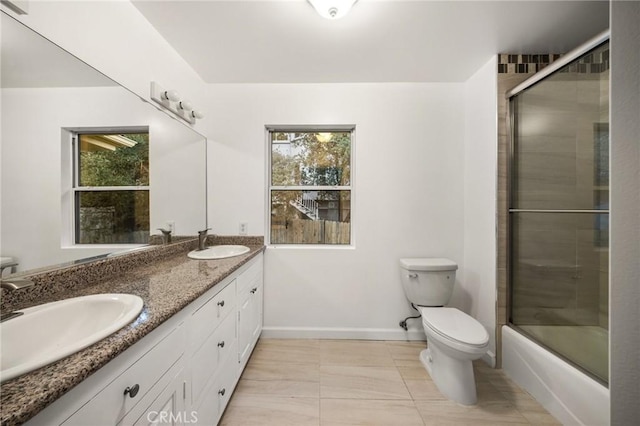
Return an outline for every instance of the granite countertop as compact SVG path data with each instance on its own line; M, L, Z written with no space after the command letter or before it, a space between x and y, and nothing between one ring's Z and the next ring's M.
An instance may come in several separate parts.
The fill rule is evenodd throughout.
M55 300L101 293L126 293L140 296L144 302L143 310L135 321L95 344L57 362L3 383L0 388L1 422L3 426L22 424L67 392L171 317L264 250L264 245L246 244L251 250L247 254L230 258L215 260L193 260L186 257L188 249L167 255L150 263L145 263L91 284L68 290L56 296ZM219 241L223 244L232 242Z

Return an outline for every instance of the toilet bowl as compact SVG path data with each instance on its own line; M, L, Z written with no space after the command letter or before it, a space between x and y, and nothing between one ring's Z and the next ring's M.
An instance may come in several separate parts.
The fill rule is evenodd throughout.
M483 326L476 320L458 309L443 307L419 307L428 347L419 354L421 362L442 394L449 399L464 405L472 405L477 402L476 387L473 369L472 361L481 357L488 350L489 336Z
M472 361L481 358L488 350L489 336L485 328L474 318L455 308L444 306L449 302L453 289L457 264L449 259L424 258L400 259L403 288L408 299L420 312L427 341L427 348L421 352L420 359L423 365L442 394L449 399L464 405L474 405L477 401L476 388Z

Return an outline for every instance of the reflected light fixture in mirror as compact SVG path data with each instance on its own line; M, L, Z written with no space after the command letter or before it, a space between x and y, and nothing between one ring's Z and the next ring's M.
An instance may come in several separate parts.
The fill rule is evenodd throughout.
M327 19L334 20L344 17L351 9L357 0L308 0L318 13L323 17Z
M196 120L204 118L204 114L200 111L194 109L192 104L188 101L182 100L180 94L175 90L167 90L163 88L157 83L152 81L151 84L151 99L163 107L169 110L182 119L192 124L194 124Z

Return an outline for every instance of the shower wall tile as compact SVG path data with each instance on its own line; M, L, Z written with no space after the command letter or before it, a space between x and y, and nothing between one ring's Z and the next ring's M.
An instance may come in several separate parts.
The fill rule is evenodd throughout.
M498 74L533 74L541 70L554 61L563 56L559 54L500 54L498 57ZM603 49L597 49L590 54L585 56L579 61L572 64L563 71L565 72L575 72L589 74L601 73L609 70L609 48Z
M541 55L513 54L500 54L498 58L498 74L532 74L541 70L549 64L560 57L560 55L551 55L545 54Z

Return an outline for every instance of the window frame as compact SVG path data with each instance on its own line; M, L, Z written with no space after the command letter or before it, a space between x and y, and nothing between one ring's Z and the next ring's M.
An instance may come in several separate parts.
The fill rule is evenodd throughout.
M355 234L354 230L355 206L355 164L354 160L356 151L356 124L347 124L345 125L265 125L265 146L267 163L266 170L266 177L267 183L265 197L265 244L271 248L283 247L288 248L315 249L355 249ZM350 233L349 244L325 244L303 243L271 243L271 195L272 191L349 191L350 199ZM301 133L314 133L347 132L351 133L350 142L350 157L349 166L350 174L349 185L272 185L272 133L292 133L294 132Z
M77 202L79 193L86 192L138 191L147 191L151 197L150 185L138 186L80 186L80 135L84 135L97 134L101 135L130 134L150 134L149 127L118 127L116 128L82 128L66 129L70 135L69 159L68 163L70 175L68 206L69 219L67 237L68 246L79 248L99 247L102 248L134 248L145 244L137 243L120 243L96 244L82 243L78 242L79 230L80 225L79 220L80 208Z

